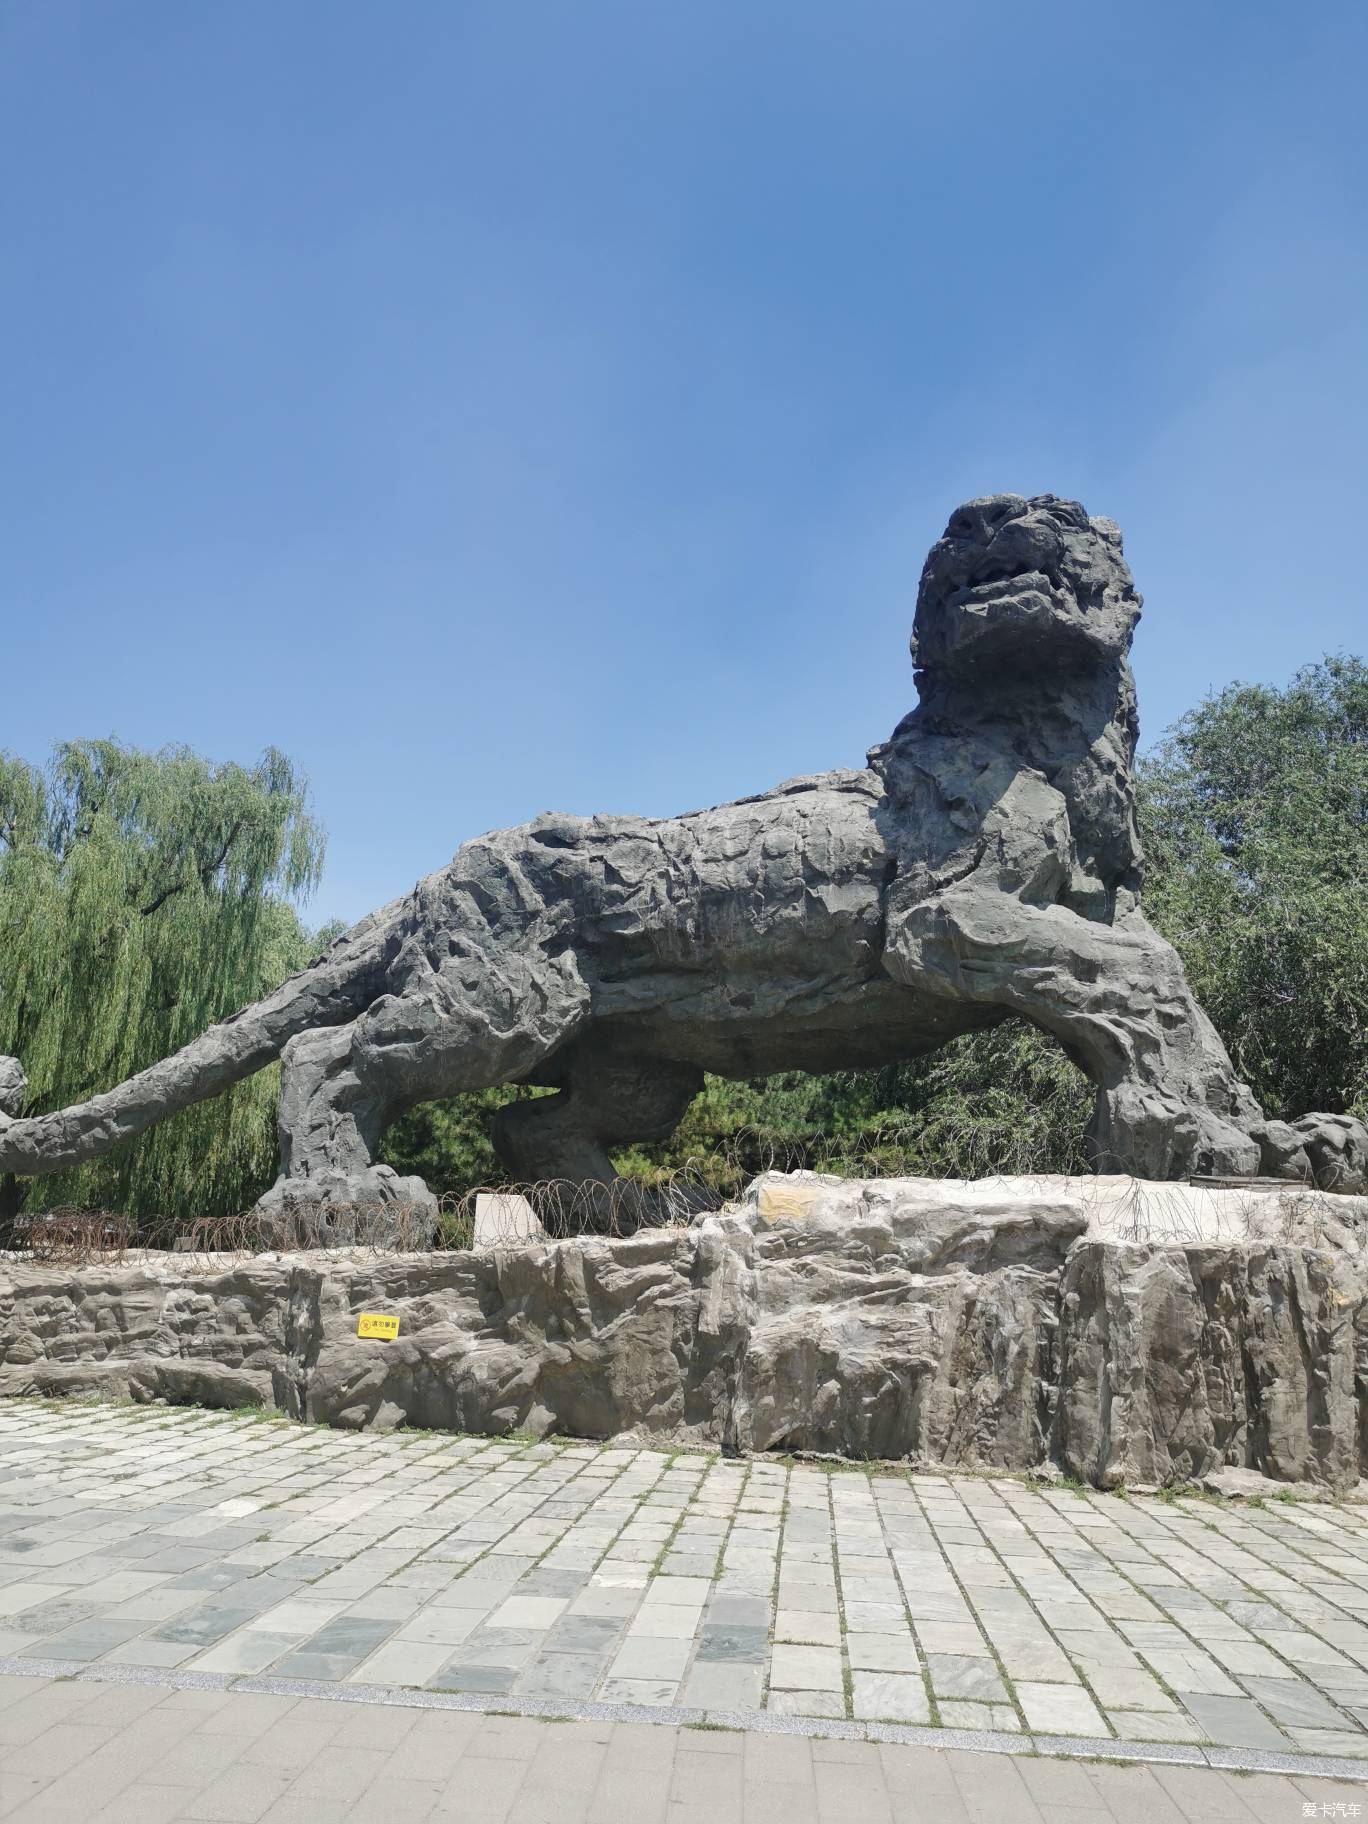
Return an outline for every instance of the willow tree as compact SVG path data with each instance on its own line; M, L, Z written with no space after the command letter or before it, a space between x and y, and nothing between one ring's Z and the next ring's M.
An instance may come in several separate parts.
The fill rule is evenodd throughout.
M284 755L269 749L256 766L214 765L184 747L149 754L107 740L62 744L43 770L0 754L0 1052L18 1056L29 1078L27 1114L85 1099L177 1049L215 1022L273 987L309 959L309 939L291 902L317 884L323 857L323 834L307 810L305 783ZM251 1202L274 1168L275 1069L165 1123L90 1166L34 1182L4 1185L0 1201L13 1212L27 1192L30 1208L74 1201L140 1215L226 1212Z

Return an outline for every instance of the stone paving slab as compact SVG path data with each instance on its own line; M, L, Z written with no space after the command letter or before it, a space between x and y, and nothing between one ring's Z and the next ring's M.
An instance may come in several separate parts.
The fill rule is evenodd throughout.
M240 1413L15 1399L0 1406L0 1662L18 1674L148 1672L243 1692L399 1690L514 1709L616 1706L677 1721L724 1712L750 1725L949 1730L1021 1746L1070 1739L1080 1754L1231 1757L1234 1766L1368 1761L1368 1507L1322 1501L1224 1502L1120 1495L1017 1481L551 1440L338 1432Z

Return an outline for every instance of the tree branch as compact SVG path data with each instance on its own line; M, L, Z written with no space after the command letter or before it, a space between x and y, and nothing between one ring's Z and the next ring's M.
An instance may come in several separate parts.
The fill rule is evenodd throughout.
M199 869L201 881L206 887L212 877L224 863L243 826L243 819L239 818L227 835L216 857ZM141 915L147 917L159 910L170 899L184 890L187 883L182 881L165 888L150 904L140 908Z

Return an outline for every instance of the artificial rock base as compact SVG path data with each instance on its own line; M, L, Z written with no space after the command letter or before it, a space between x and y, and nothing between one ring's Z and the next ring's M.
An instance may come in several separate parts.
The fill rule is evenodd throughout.
M1055 1467L1098 1486L1195 1480L1230 1467L1347 1491L1368 1461L1361 1390L1368 1375L1368 1198L1194 1192L1126 1180L850 1181L768 1174L733 1212L621 1240L587 1239L438 1254L262 1256L209 1264L161 1254L117 1267L0 1264L0 1393L81 1392L273 1409L317 1423L643 1437L744 1451L805 1451L1014 1472ZM361 1311L399 1315L395 1341L358 1339Z

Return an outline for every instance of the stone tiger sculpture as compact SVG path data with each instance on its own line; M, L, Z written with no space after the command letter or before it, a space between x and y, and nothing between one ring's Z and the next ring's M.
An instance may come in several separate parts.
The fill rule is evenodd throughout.
M1143 919L1133 769L1138 719L1128 654L1140 607L1115 524L1063 499L1003 494L962 505L927 558L918 593L912 647L919 704L860 768L791 780L762 795L672 819L551 815L470 841L407 896L365 919L301 974L130 1081L69 1109L18 1119L24 1079L15 1060L0 1060L0 1172L38 1174L86 1160L281 1057L280 1174L267 1209L432 1202L425 1186L374 1161L385 1127L416 1103L499 1084L547 1085L558 1093L512 1102L497 1116L494 1145L514 1178L611 1182L613 1145L668 1137L709 1071L728 1077L883 1066L1019 1014L1054 1035L1097 1088L1089 1139L1095 1168L1159 1180L1195 1174L1268 1174L1361 1190L1368 1181L1368 1131L1347 1117L1311 1115L1291 1125L1266 1120L1189 989L1177 954Z

